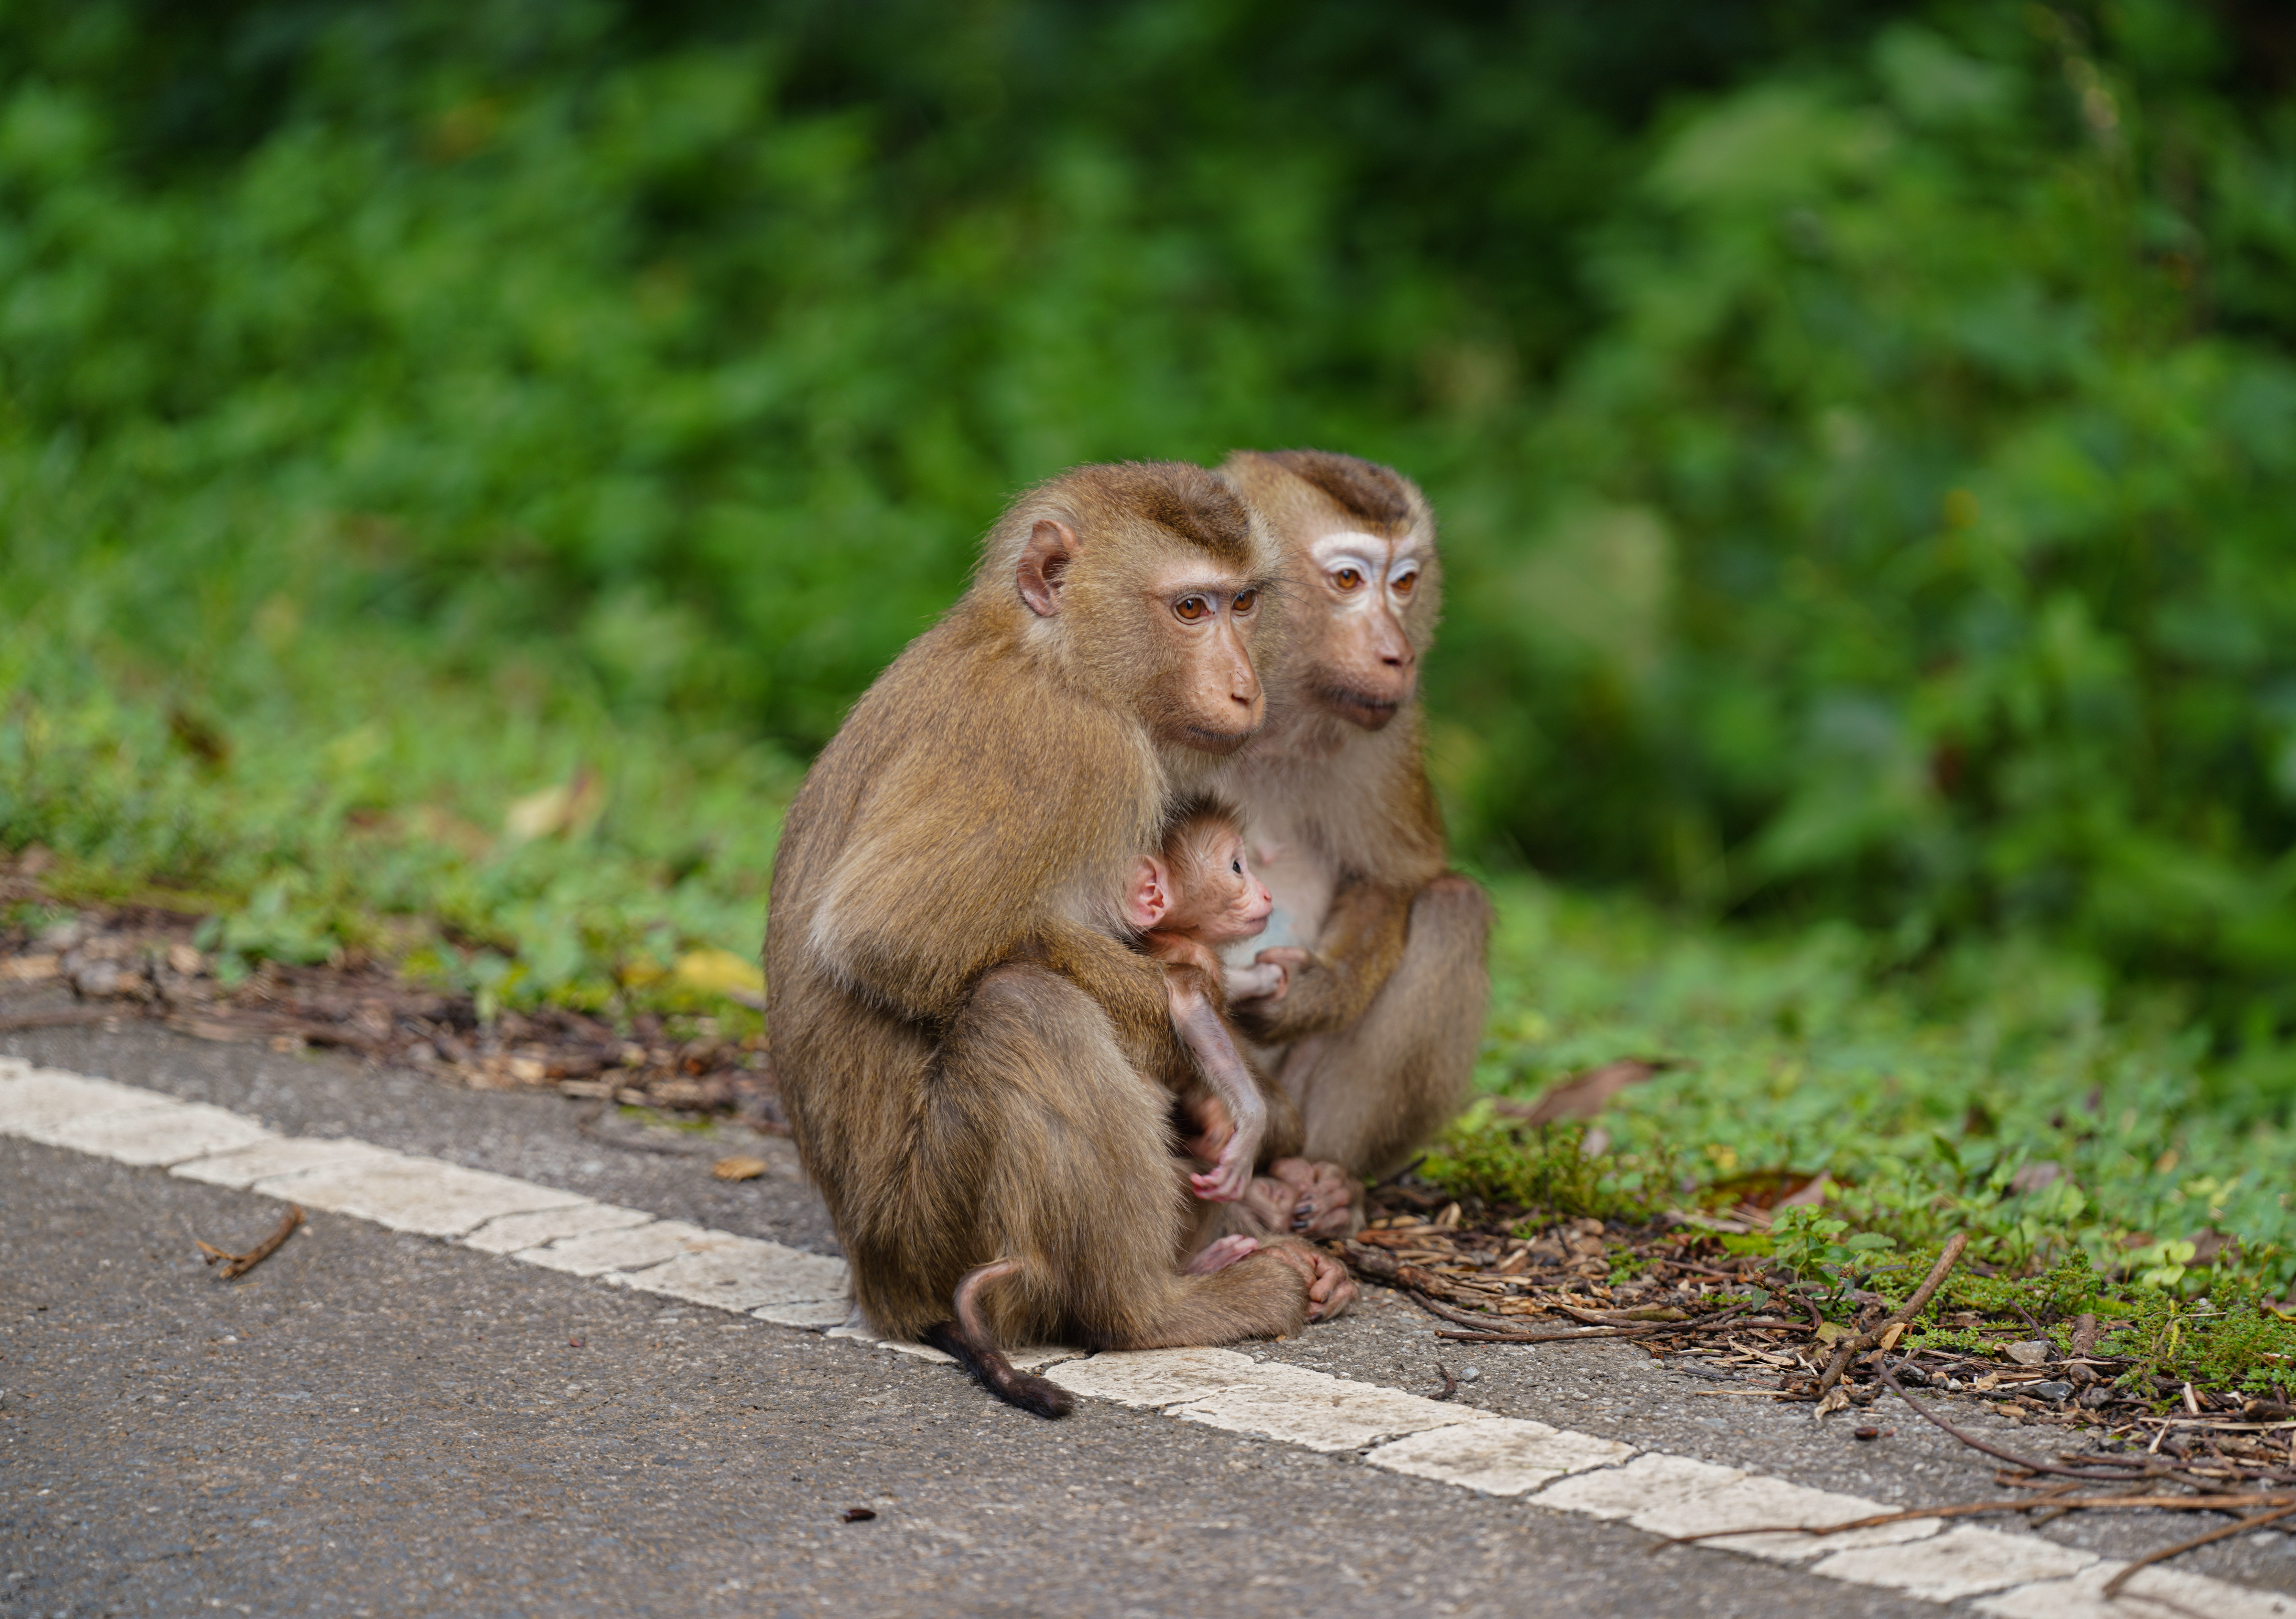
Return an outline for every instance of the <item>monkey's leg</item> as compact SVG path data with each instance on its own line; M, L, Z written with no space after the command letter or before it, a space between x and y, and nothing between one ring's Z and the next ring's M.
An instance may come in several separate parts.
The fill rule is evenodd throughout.
M1464 876L1448 873L1424 886L1412 902L1406 948L1398 964L1357 1023L1326 1035L1322 1051L1298 1078L1306 1128L1305 1159L1337 1163L1351 1176L1370 1177L1391 1173L1456 1114L1465 1097L1483 1027L1489 987L1484 952L1493 909L1481 887Z
M1299 1330L1308 1314L1308 1280L1291 1266L1253 1255L1204 1277L1181 1274L1179 1254L1192 1212L1170 1152L1168 1093L1146 1083L1124 1057L1111 1023L1095 1002L1065 977L1033 965L1011 965L985 976L942 1045L927 1114L925 1147L977 1187L976 1263L1009 1259L1015 1268L980 1291L982 1323L996 1344L1066 1339L1102 1347L1158 1347L1218 1344Z
M1072 1396L1047 1379L1015 1369L1000 1350L981 1315L979 1294L983 1286L1013 1275L1018 1267L1012 1261L999 1261L973 1269L959 1282L954 1297L955 1320L934 1325L927 1330L926 1341L955 1359L997 1397L1049 1419L1065 1417L1072 1409Z
M1152 1349L1226 1343L1248 1337L1284 1335L1299 1330L1309 1320L1334 1319L1354 1302L1357 1289L1346 1270L1318 1250L1292 1237L1251 1238L1255 1250L1207 1274L1181 1277L1180 1292L1161 1319L1147 1323L1123 1339L1104 1343L1103 1348Z

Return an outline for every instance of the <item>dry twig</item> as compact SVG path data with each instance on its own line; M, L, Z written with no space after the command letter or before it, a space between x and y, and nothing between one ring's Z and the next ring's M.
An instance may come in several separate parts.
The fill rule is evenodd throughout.
M1929 1303L1967 1249L1969 1239L1965 1233L1956 1233L1948 1243L1925 1279L1903 1305L1873 1327L1843 1341L1820 1377L1816 1391L1821 1397L1834 1387L1855 1356L1877 1347L1890 1327L1907 1326Z
M2107 1602L2115 1598L2129 1579L2142 1569L2183 1553L2296 1515L2296 1502L2259 1513L2186 1541L2157 1550L2133 1560L2104 1584L2101 1594Z
M2031 1473L2079 1479L2101 1480L2127 1476L2089 1468L2075 1468L2021 1456L1990 1444L1951 1423L1912 1398L1884 1362L1876 1368L1881 1380L1919 1416L1967 1446ZM2163 1467L2159 1470L2163 1475L2175 1470Z
M2225 1511L2249 1505L2281 1506L2296 1512L2296 1498L2286 1496L2162 1496L2132 1495L2079 1497L2046 1494L2031 1499L1995 1500L1898 1510L1827 1525L1775 1524L1707 1531L1665 1538L1659 1546L1689 1543L1716 1538L1761 1533L1791 1533L1821 1536L1907 1522L2046 1509L2054 1513L2079 1509L2149 1509Z
M208 1264L219 1266L218 1276L224 1279L234 1279L248 1273L283 1245L304 1219L304 1210L299 1205L291 1204L275 1230L254 1248L242 1254L233 1254L199 1239L194 1239Z
M701 1156L717 1149L706 1144L691 1146L651 1141L613 1134L597 1128L598 1122L605 1113L610 1104L603 1100L584 1111L576 1121L576 1132L586 1138L619 1150L685 1158Z
M1416 1303L1439 1318L1475 1331L1438 1331L1439 1337L1456 1341L1531 1344L1609 1339L1634 1339L1707 1331L1754 1308L1751 1299L1713 1313L1679 1322L1663 1322L1630 1326L1588 1326L1575 1329L1545 1332L1503 1330L1493 1327L1494 1318L1450 1309L1415 1289L1405 1289Z

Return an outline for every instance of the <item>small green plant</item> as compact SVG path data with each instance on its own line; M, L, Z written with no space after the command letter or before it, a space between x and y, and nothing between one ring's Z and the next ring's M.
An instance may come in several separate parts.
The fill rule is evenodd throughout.
M1874 1231L1851 1232L1848 1221L1828 1217L1817 1207L1798 1206L1781 1210L1771 1226L1770 1235L1775 1260L1799 1281L1827 1280L1838 1296L1865 1284L1869 1275L1898 1245L1893 1237Z
M1489 1203L1534 1209L1547 1216L1641 1217L1650 1211L1635 1187L1625 1184L1613 1164L1587 1151L1587 1126L1575 1122L1533 1127L1503 1118L1486 1104L1472 1107L1447 1130L1419 1167L1422 1174L1459 1195Z

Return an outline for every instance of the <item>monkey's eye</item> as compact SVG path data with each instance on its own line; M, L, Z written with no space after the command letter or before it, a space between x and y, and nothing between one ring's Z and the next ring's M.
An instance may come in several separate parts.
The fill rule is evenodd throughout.
M1255 610L1259 593L1258 589L1249 589L1237 594L1232 604L1234 612L1239 615L1247 615Z
M1343 565L1333 571L1331 577L1338 588L1343 592L1352 592L1361 588L1365 581L1364 574L1360 569L1353 565Z
M1232 861L1231 868L1232 873L1241 877L1242 874L1242 868L1240 856Z
M1400 574L1391 581L1390 587L1398 596L1408 597L1416 587L1418 573L1414 571Z
M1192 596L1180 599L1174 606L1175 614L1185 622L1193 623L1201 621L1211 614L1213 610L1208 600L1201 596Z

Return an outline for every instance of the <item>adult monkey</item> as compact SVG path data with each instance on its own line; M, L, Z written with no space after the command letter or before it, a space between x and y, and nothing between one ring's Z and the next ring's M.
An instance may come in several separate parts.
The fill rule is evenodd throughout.
M1283 549L1288 645L1264 671L1269 718L1259 736L1218 774L1218 786L1242 806L1250 828L1251 862L1276 897L1277 912L1259 948L1291 945L1289 990L1278 999L1237 1000L1231 1013L1264 1051L1304 1114L1305 1160L1275 1166L1283 1179L1256 1182L1250 1205L1264 1224L1296 1203L1296 1215L1279 1223L1324 1232L1354 1223L1352 1178L1393 1172L1459 1108L1479 1046L1489 988L1485 957L1491 903L1473 881L1447 870L1447 844L1426 773L1415 678L1439 612L1440 579L1432 514L1417 487L1391 469L1344 455L1297 450L1233 453L1218 472L1267 523Z
M1021 497L990 533L971 588L865 694L815 765L787 815L775 863L767 943L771 1051L801 1162L828 1203L864 1316L883 1333L939 1343L1003 1397L1051 1417L1069 1409L1062 1390L1011 1368L998 1344L1059 1339L1109 1347L1167 1347L1289 1333L1352 1291L1336 1265L1298 1241L1280 1241L1208 1274L1180 1268L1197 1221L1174 1156L1168 1091L1147 1080L1179 1062L1162 967L1119 938L1121 892L1134 859L1156 843L1165 805L1252 736L1265 710L1250 653L1265 633L1259 599L1279 561L1265 530L1213 473L1176 463L1079 468Z

